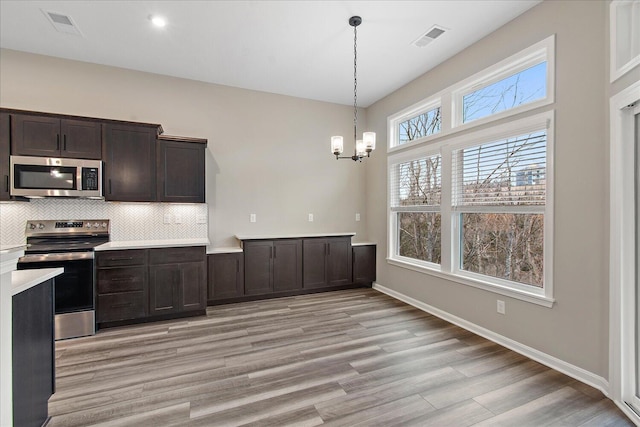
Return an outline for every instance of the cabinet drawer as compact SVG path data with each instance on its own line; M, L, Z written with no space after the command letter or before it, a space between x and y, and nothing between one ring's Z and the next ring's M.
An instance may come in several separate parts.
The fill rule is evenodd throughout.
M139 292L129 292L104 295L99 295L97 302L97 323L141 318L146 316L145 301L145 293L141 291Z
M147 276L145 267L127 267L123 268L97 269L97 284L98 294L102 294L131 291L140 291L144 290Z
M114 251L96 252L96 263L97 267L111 267L135 265L144 265L146 262L146 249L136 249L134 250L122 250Z
M197 247L185 247L167 248L151 249L149 255L149 260L150 264L164 264L188 262L204 262L206 253L205 248L206 247L201 246Z

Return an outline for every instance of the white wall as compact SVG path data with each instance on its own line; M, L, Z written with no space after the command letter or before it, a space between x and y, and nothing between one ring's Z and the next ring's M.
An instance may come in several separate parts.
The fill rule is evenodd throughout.
M209 220L208 235L213 246L237 245L233 235L250 233L357 232L354 241L366 239L364 164L335 160L330 151L330 135L341 134L347 137L352 133L352 111L350 107L234 88L122 69L6 50L0 50L0 107L162 124L166 134L208 138L206 194ZM249 223L249 213L257 213L257 223ZM359 124L366 125L366 115L364 111L359 116ZM308 213L314 213L314 222L308 222ZM355 213L360 213L362 220L355 222Z
M387 117L551 35L556 33L556 103L537 111L555 109L555 202L554 281L556 304L550 309L387 264L387 213L386 208L387 168L385 155L376 156L367 168L368 197L367 204L369 237L378 243L378 283L496 333L583 369L606 380L608 374L608 190L607 69L607 1L544 1L472 46L369 108L368 115L369 127L380 135L387 135ZM506 300L506 315L496 314L496 299Z

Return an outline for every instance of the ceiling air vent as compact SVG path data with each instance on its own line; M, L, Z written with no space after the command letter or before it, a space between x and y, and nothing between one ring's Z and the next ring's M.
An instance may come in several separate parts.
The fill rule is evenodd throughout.
M49 21L54 27L58 31L64 33L82 36L82 34L76 25L71 17L63 14L42 10L45 15Z
M442 27L436 25L431 28L412 43L414 45L418 47L423 47L443 34L446 30Z

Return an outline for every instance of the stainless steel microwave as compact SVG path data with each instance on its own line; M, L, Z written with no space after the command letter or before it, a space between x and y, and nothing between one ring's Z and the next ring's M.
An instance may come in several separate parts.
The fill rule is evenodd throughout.
M10 156L10 181L11 187L10 192L12 196L35 197L53 197L102 198L102 162L98 160L20 156Z

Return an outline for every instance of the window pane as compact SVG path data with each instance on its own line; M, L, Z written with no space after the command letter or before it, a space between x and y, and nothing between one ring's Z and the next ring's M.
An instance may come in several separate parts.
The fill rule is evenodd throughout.
M440 224L441 216L439 213L427 212L398 212L398 219L399 255L424 261L440 264L441 260L441 233Z
M417 159L396 165L391 191L392 200L391 198L392 207L405 206L414 206L423 205L436 206L440 205L441 199L441 159L440 155Z
M468 271L539 287L543 287L543 274L544 222L542 214L526 214L466 213L461 215L462 219L463 231L461 244L462 258L462 269Z
M438 108L428 111L399 124L398 146L414 140L434 134L439 133L441 128L441 121L440 108Z
M547 63L543 62L523 71L463 96L463 123L465 123L508 110L527 103L546 98L546 85Z
M458 205L470 206L485 205L544 205L546 200L546 131L542 131L471 147L454 152L454 156L457 160L454 166L454 174L457 178L458 191L454 203Z

